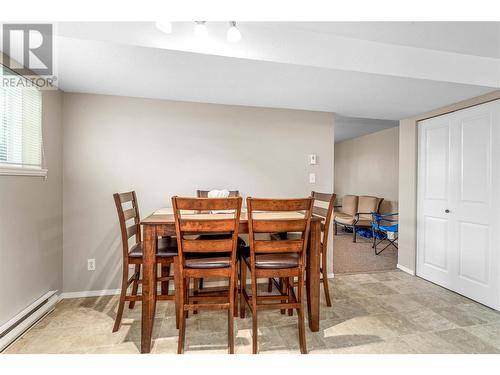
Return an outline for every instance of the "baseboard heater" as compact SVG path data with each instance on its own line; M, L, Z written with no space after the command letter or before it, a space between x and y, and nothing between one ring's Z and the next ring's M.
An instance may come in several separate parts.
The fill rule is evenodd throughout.
M38 321L53 310L59 298L58 299L57 291L50 291L35 301L22 311L3 325L0 328L0 352L4 350L9 345Z

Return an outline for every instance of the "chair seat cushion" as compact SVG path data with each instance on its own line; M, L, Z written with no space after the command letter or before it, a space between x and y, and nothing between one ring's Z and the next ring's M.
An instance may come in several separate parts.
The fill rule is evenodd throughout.
M389 226L385 225L380 225L374 224L372 225L374 229L379 230L385 232L393 232L397 233L398 231L398 224Z
M176 239L171 237L162 238L158 239L157 244L157 257L172 257L178 255L177 244ZM139 258L143 257L143 242L141 242L132 246L129 252L129 257L135 258Z
M355 221L355 217L344 213L343 213L340 212L335 214L335 219L334 217L335 222L342 224L349 225L353 225Z
M228 256L209 256L207 257L194 256L186 258L185 263L185 268L200 269L228 268L231 264L231 258Z
M265 269L272 269L293 268L298 266L299 255L296 253L280 253L278 254L260 254L256 255L255 259L256 265L255 263L256 268ZM249 256L245 257L245 262L250 266L251 261Z

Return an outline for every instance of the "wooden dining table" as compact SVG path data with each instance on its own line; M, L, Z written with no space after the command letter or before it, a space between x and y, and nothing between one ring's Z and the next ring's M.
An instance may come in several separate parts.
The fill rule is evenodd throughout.
M171 208L162 208L141 221L143 228L143 236L144 248L143 253L142 306L141 353L150 353L151 347L157 297L156 283L157 269L155 260L157 237L175 236L176 232L174 216ZM319 331L320 275L321 231L321 218L312 216L310 227L310 237L308 245L306 268L306 286L307 304L309 328L314 332ZM242 212L240 220L239 233L244 234L248 233L248 222L246 212Z

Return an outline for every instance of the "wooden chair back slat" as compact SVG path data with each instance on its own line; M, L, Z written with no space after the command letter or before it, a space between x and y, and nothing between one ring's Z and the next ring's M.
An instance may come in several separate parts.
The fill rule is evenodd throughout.
M298 240L254 240L254 247L255 253L284 253L282 252L291 253L300 253L304 246L304 242L303 238Z
M135 192L131 191L132 192L120 193L119 192L119 197L121 204L126 203L134 200L134 196Z
M177 210L196 211L207 211L228 210L235 209L234 204L235 204L234 197L230 200L227 198L183 198L177 197Z
M136 217L136 212L135 208L131 208L124 211L124 217L125 221L127 221L131 219Z
M306 226L306 221L303 219L299 219L267 220L259 220L253 220L253 229L254 233L263 233L286 232L301 232L305 230Z
M315 198L315 201L330 202L332 198L332 195L335 199L336 195L337 194L325 193L317 192L313 191L311 194L312 197Z
M320 217L325 218L328 216L329 210L321 207L315 206L313 208L313 214Z
M212 240L192 239L182 239L182 246L184 252L202 253L213 252L231 252L232 248L232 239L226 239L220 240L216 239Z
M301 211L310 210L310 203L308 200L300 199L262 199L252 198L252 209L255 211L266 211L271 212L276 211L280 211L284 212L289 211Z
M138 229L136 225L134 225L127 228L127 239L129 239L137 234L137 229Z
M197 190L197 197L200 198L208 198L208 196L209 190ZM230 190L229 193L229 197L239 197L240 195L238 190Z
M210 219L204 220L194 218L198 215L191 215L194 217L191 219L180 219L179 222L180 228L182 232L188 232L192 234L204 233L208 233L231 232L234 228L234 219Z

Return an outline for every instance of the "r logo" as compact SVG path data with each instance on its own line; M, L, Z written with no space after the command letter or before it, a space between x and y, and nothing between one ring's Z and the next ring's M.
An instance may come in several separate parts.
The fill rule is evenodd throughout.
M52 24L3 24L3 47L4 51L7 56L4 56L4 65L16 73L27 76L34 74L39 75L52 75L53 69L53 43Z

